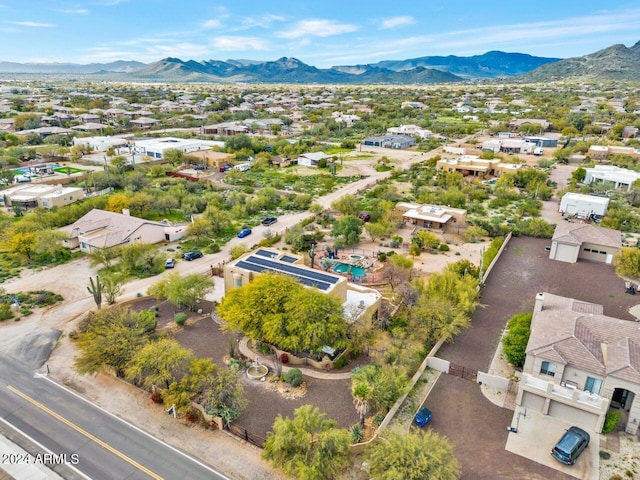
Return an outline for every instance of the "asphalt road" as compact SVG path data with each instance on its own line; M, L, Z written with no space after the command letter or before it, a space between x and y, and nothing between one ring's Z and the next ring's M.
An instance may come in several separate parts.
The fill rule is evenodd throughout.
M202 462L157 439L91 403L79 395L43 376L36 374L12 359L0 354L0 417L3 429L11 427L19 436L29 439L30 446L24 448L34 454L55 454L57 458L37 458L67 479L85 479L106 480L187 479L228 480L228 478ZM12 459L17 463L36 462L36 456L29 459ZM53 468L58 463L65 464Z

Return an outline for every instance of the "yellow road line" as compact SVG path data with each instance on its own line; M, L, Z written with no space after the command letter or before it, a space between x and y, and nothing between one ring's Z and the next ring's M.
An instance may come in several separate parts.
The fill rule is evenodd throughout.
M156 480L164 480L163 478L116 449L107 443L103 441L81 428L39 402L8 384L7 388L11 391L60 421L96 443Z

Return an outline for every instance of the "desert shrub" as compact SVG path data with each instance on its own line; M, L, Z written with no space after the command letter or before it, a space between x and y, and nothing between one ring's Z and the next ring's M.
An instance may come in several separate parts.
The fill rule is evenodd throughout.
M2 321L13 318L14 314L11 305L8 303L1 303L0 306L0 321Z
M364 434L363 429L360 424L355 424L350 427L349 431L351 436L351 443L354 444L362 442L364 438Z
M284 381L288 383L293 387L297 387L302 384L303 378L301 370L297 368L293 368L285 373L284 377Z
M621 416L620 412L613 411L609 411L606 415L604 424L602 429L602 433L605 434L611 433L617 426Z
M520 313L511 317L508 322L508 333L502 338L503 348L503 352L509 362L519 368L524 364L526 347L529 339L532 314L528 313Z
M444 244L440 244L439 249L439 250L443 252L450 251L450 247L446 244L442 243Z
M489 247L484 254L483 261L483 265L485 270L487 269L493 260L496 256L501 247L504 242L504 238L498 237L493 239Z
M187 314L183 312L179 312L174 315L174 320L177 325L182 326L186 323L187 318Z
M347 356L344 354L343 354L333 362L335 368L338 369L343 367L346 366L347 362Z
M402 237L398 235L393 235L391 238L390 247L393 248L398 248L402 245L403 241Z

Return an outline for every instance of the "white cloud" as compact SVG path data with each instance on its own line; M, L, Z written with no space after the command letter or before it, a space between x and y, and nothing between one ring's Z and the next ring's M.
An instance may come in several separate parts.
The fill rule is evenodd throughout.
M415 23L415 18L410 16L398 16L386 19L381 22L380 27L382 29L390 29L395 28L399 26L411 24Z
M211 42L212 46L219 50L228 51L266 50L269 50L265 40L258 37L234 36L220 36L218 37L214 37Z
M304 20L300 21L292 28L278 33L277 36L281 38L295 39L307 36L326 37L354 32L360 29L358 26L351 24L340 23L330 20L319 20Z
M203 27L206 29L214 29L219 28L223 25L220 19L209 19L203 23Z
M54 24L44 23L29 21L15 21L13 22L9 22L18 25L27 27L44 28L51 28L57 26Z
M77 8L73 9L64 9L58 10L62 13L73 14L77 14L84 15L89 13L89 10L84 8Z
M283 16L268 13L252 17L245 17L240 20L240 26L235 29L240 30L249 29L258 27L263 28L270 28L274 23L282 22L287 19Z

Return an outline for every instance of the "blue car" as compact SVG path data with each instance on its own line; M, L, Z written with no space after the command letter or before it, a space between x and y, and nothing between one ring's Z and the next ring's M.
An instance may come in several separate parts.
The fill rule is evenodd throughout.
M417 426L422 427L429 423L432 417L432 412L426 407L422 407L417 413L414 418L414 422Z
M242 229L237 235L238 238L244 238L248 236L252 233L252 230L248 228L244 228L246 229Z

